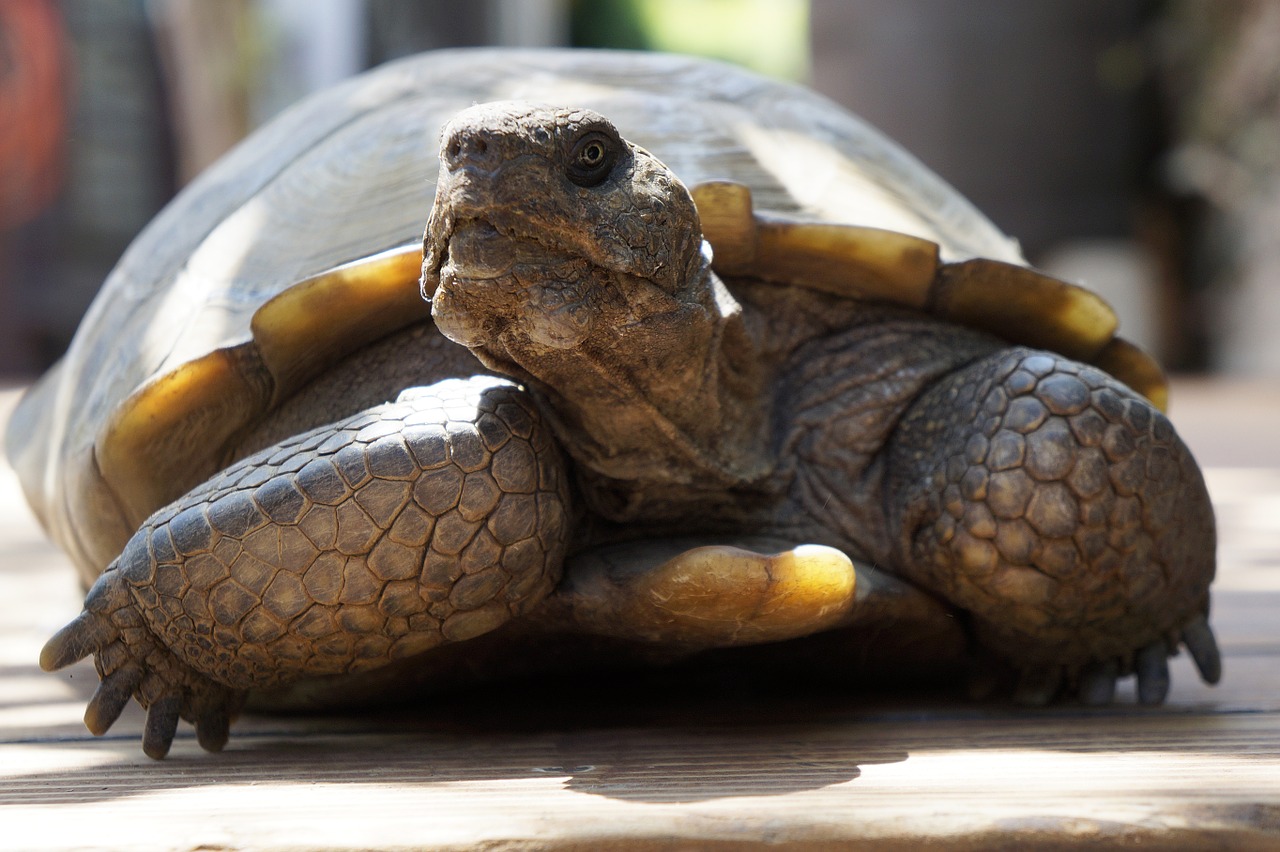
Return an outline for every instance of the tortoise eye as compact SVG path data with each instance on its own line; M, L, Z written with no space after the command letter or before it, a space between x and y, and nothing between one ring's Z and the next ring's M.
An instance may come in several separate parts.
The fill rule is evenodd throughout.
M592 141L584 146L578 157L578 162L581 166L589 168L594 168L604 161L605 157L605 148L599 141Z
M608 176L617 158L618 142L600 131L593 131L584 135L576 142L571 150L566 171L568 178L575 184L582 187L592 187L601 184Z

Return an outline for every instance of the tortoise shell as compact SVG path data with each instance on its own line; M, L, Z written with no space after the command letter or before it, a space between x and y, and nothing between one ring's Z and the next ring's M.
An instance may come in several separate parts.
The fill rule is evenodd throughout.
M249 138L185 189L132 244L104 284L64 359L24 398L8 429L9 452L38 516L91 581L120 550L142 520L221 468L233 439L337 360L398 328L430 318L417 290L423 225L432 203L440 127L451 115L477 101L520 99L581 105L609 115L623 135L656 154L691 188L719 272L913 308L1100 366L1164 407L1165 383L1157 364L1115 335L1116 317L1094 294L1029 269L1015 244L939 178L867 124L812 92L718 63L685 57L590 52L465 50L439 52L395 62L305 100Z

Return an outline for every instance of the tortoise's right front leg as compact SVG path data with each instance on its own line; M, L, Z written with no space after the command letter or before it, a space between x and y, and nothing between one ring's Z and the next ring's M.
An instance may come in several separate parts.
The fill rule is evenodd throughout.
M486 632L545 597L559 577L569 532L567 487L559 453L525 392L503 379L477 378L444 382L402 394L399 400L304 434L248 457L147 520L91 590L83 613L47 642L41 665L51 671L93 654L102 682L86 713L86 725L97 735L108 729L132 696L149 709L143 747L153 758L167 754L179 716L195 723L202 747L220 749L246 691L307 677L359 672Z

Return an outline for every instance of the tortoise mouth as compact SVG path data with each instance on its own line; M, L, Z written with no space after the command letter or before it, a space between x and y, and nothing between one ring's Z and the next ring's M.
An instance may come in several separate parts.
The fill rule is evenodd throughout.
M441 269L449 273L450 277L482 280L493 279L509 274L513 265L512 255L507 249L511 241L503 236L491 223L481 219L469 219L458 223L443 243L441 250Z
M578 259L578 255L570 249L545 240L538 232L512 228L484 218L468 217L454 222L439 242L439 269L441 277L459 281L491 281L513 277L526 279L528 270L553 268L565 262Z
M580 344L592 330L594 316L588 295L596 281L595 267L570 250L547 243L521 231L513 231L486 218L468 217L448 222L434 242L434 292L430 298L435 323L447 337L465 346L490 348L512 331L547 348L563 350Z

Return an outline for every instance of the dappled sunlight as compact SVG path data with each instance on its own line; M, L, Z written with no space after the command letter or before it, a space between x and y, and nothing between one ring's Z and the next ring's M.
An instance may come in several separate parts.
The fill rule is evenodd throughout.
M0 753L3 757L5 787L10 787L9 782L16 781L21 784L24 777L38 775L47 781L49 776L60 772L83 771L107 766L115 762L119 757L108 751L88 746L83 747L67 746L50 747L46 744L0 746ZM0 798L0 805L16 804L27 797L12 789L5 789ZM39 789L31 789L29 799L41 798Z
M868 836L894 836L908 820L917 835L958 835L1033 822L1074 822L1083 833L1135 828L1171 830L1231 818L1231 802L1275 798L1280 786L1272 761L1244 754L1051 749L930 743L892 759L867 760L820 785L768 787L769 770L710 730L698 736L701 747L677 753L634 731L601 740L596 757L613 763L574 765L575 752L557 737L515 738L481 745L434 738L355 739L234 749L219 757L199 756L191 742L180 743L169 760L157 764L121 757L125 743L104 743L92 748L9 746L0 751L14 778L0 804L42 805L7 811L6 831L29 832L39 850L51 815L74 806L76 819L59 821L56 845L145 848L217 846L368 848L392 837L413 837L418 845L480 844L489 838L534 838L554 829L559 840L644 834L654 821L707 838L731 838L757 824L749 816L766 808L774 826L828 825L835 819ZM793 773L805 777L807 762L821 751L828 766L853 758L849 739L817 736L792 755Z
M859 784L887 792L903 786L919 787L926 778L930 797L947 791L962 792L966 786L987 790L994 801L986 807L999 807L1004 800L1010 809L1021 809L1018 799L1111 795L1126 798L1140 792L1143 796L1182 795L1201 790L1206 773L1217 774L1216 794L1235 792L1253 794L1269 792L1280 794L1280 779L1270 755L1224 754L1220 752L1093 750L1085 737L1076 751L1023 748L984 748L942 747L914 749L906 762L867 767Z
M12 706L0 706L0 738L8 738L16 733L29 732L37 728L46 729L57 727L66 727L69 733L78 736L77 728L82 728L85 703L83 698L77 697L53 703L44 703L38 700Z
M3 715L9 711L21 709L28 705L45 707L62 703L76 703L78 707L75 717L78 721L83 705L84 695L69 687L63 677L51 676L32 666L18 674L4 673L4 692L0 697L0 727L10 727L6 723L10 716ZM75 671L76 675L95 681L96 677L91 666L85 665ZM57 723L46 716L32 717L32 722L47 723Z
M204 784L166 789L162 783L152 784L123 799L77 804L75 820L63 820L47 846L49 811L41 808L21 808L5 814L5 833L23 838L23 848L192 848L377 848L390 837L416 837L415 847L463 846L490 837L534 836L547 818L540 804L546 791L554 788L555 779L533 778L501 783L468 782L410 787L395 783L337 784L309 781ZM317 815L343 815L342 819L317 818Z

